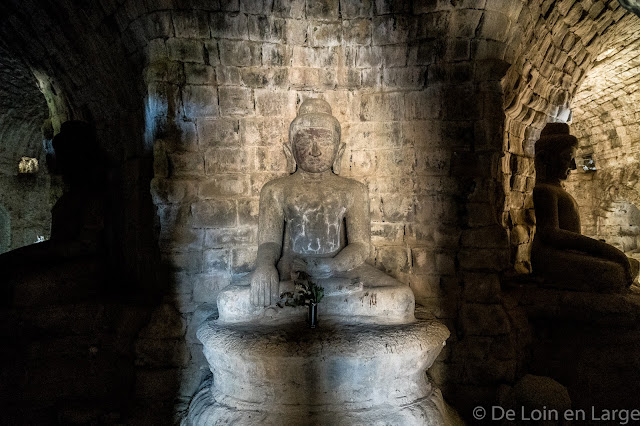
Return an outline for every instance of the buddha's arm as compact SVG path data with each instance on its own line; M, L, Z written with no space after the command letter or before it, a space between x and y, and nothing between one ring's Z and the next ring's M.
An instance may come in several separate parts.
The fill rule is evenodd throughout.
M368 192L366 186L355 182L351 202L345 216L346 226L346 231L348 243L339 253L332 258L324 258L310 259L308 267L311 273L318 276L328 276L334 273L347 271L363 264L369 255L370 247L370 217Z
M279 298L279 279L276 264L280 257L284 226L284 218L278 191L273 185L266 185L261 192L259 212L259 243L255 269L251 277L251 303L257 306L268 306L276 302Z
M626 256L623 252L610 245L578 233L559 228L558 207L558 198L552 191L544 190L538 190L534 192L534 203L537 222L536 235L543 243L560 249L575 250L598 257L604 258L619 263L628 271L630 266Z
M368 191L365 185L357 183L354 192L352 203L346 214L346 226L348 245L337 254L333 259L336 271L344 271L352 269L364 263L370 254L370 212Z

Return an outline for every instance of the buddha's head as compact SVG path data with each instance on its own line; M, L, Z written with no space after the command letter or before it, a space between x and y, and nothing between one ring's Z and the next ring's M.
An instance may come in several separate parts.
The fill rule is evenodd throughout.
M558 179L563 181L567 178L571 171L576 169L574 156L578 141L576 137L570 134L568 124L564 123L548 123L542 130L540 137L535 146L535 162L537 178L538 181L546 181Z
M289 131L289 146L285 146L285 150L289 149L298 167L309 173L321 173L333 168L334 172L338 173L338 168L341 155L344 149L344 145L340 146L341 130L340 124L336 118L332 116L330 105L326 101L319 99L307 99L301 105L297 116L291 123Z

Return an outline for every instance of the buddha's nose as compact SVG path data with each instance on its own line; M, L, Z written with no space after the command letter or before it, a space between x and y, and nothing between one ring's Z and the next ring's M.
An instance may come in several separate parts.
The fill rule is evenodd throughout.
M315 157L317 157L321 155L321 151L318 147L316 142L314 141L312 146L311 155Z

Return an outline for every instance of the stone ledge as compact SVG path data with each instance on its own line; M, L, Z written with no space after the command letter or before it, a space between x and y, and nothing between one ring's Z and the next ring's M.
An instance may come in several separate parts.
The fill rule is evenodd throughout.
M640 324L640 294L635 286L626 292L619 294L609 294L561 290L540 287L536 281L528 277L523 277L503 284L504 294L509 297L526 312L528 317L532 319L548 319L573 321L596 325L610 325L636 327Z

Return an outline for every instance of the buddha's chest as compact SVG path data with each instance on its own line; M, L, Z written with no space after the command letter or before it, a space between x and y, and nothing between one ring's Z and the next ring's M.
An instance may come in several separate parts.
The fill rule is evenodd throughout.
M287 230L288 245L293 252L304 255L314 255L331 254L341 249L343 245L342 237L344 233L343 226L344 218L347 211L347 201L345 195L329 187L294 188L286 197L284 212Z
M581 228L580 217L577 203L573 197L565 191L564 191L558 195L558 212L559 228L577 233L581 233Z

